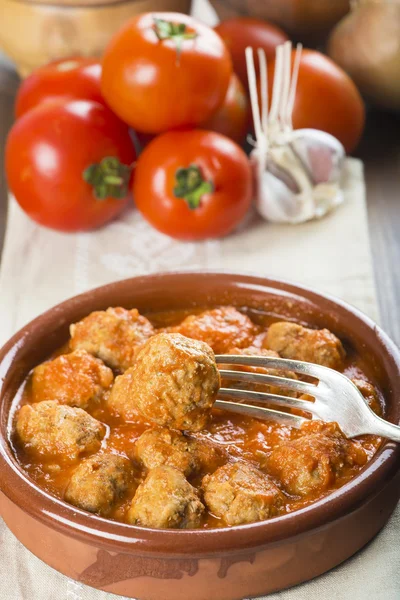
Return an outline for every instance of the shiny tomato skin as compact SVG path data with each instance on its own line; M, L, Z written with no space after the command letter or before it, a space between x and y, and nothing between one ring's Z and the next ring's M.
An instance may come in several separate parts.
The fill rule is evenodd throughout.
M15 105L15 114L18 119L27 111L43 102L62 99L83 99L96 101L105 104L100 91L101 71L101 64L97 59L81 57L73 57L52 62L37 69L22 81L17 93Z
M251 17L235 17L221 22L214 29L222 38L226 44L230 52L233 64L234 71L238 76L246 89L248 88L247 69L245 55L245 50L248 46L253 47L256 66L258 65L257 52L258 47L265 50L267 61L275 59L275 48L289 39L283 30L273 24L263 20Z
M246 92L240 80L237 75L233 72L230 82L223 104L207 121L201 124L202 128L218 132L232 139L240 145L244 143L249 127L250 119L249 104Z
M129 21L115 36L107 47L103 58L102 93L108 104L117 115L136 130L155 134L171 129L197 125L209 117L223 102L229 83L232 67L231 61L228 51L220 38L212 29L189 16L179 13L155 13L141 14ZM194 39L183 39L180 51L174 39L159 40L155 31L155 19L185 25L188 31L196 35Z
M161 232L179 240L199 240L224 236L233 231L243 218L249 208L252 198L252 178L250 164L244 151L230 139L217 133L198 129L197 130L173 131L162 134L149 143L138 159L133 186L134 198L137 207L148 221ZM202 196L199 207L191 210L185 200L174 195L177 170L195 164L206 181L212 183L214 190Z
M235 73L232 73L229 86L223 103L209 119L200 125L201 128L219 133L230 138L240 145L244 143L251 121L249 105L247 95L239 79ZM148 145L155 136L151 134L147 134L137 131L136 134L142 149Z
M361 137L365 123L365 107L361 96L356 86L350 77L328 57L317 51L309 50L303 50L301 58L293 115L293 124L295 129L306 128L315 128L329 133L336 137L344 146L347 153L351 153L357 145ZM273 61L268 68L268 79L271 96L275 64ZM292 65L294 58L294 50L292 56Z
M132 165L136 157L128 129L108 108L95 102L75 100L46 103L31 110L20 118L14 125L7 138L5 163L9 187L22 209L34 220L44 226L64 232L83 231L99 227L120 213L129 200L129 192L121 199L109 197L99 201L94 194L93 187L83 179L83 172L89 166L107 157L117 157L124 165Z

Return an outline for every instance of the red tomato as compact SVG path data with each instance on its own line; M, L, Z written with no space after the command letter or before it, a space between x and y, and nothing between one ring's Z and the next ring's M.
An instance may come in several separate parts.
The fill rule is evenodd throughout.
M348 153L352 152L358 144L365 125L365 107L359 91L349 76L329 58L319 52L311 50L303 50L300 65L297 89L293 114L293 124L295 129L304 128L314 128L330 133L342 143ZM268 81L271 95L275 65L273 61L268 68ZM292 56L292 65L294 57L294 50Z
M199 126L203 129L215 131L229 137L241 145L244 141L250 125L250 115L248 99L245 91L238 77L232 72L230 83L223 105L205 122ZM155 136L151 134L136 132L141 148L144 149Z
M131 166L136 157L128 129L108 108L95 102L77 100L68 102L59 101L36 107L18 120L9 134L6 146L6 170L9 187L22 208L32 219L45 226L62 231L88 230L100 226L118 214L124 207L129 199L129 186Z
M215 27L215 31L220 35L226 44L231 54L234 70L247 90L248 86L247 71L245 55L245 49L249 46L254 48L254 53L256 68L258 68L258 62L256 49L261 48L265 50L267 61L275 59L275 50L277 46L288 40L287 35L278 27L266 21L250 17L238 17L223 21Z
M131 20L113 39L106 50L103 60L102 89L104 98L116 114L136 130L148 133L156 133L184 126L201 124L222 104L228 88L232 67L228 51L221 39L212 29L189 16L178 13L159 13L155 12L140 15Z
M150 143L141 154L137 163L133 190L136 206L153 226L161 232L181 240L198 240L223 236L232 231L242 219L250 206L252 195L252 178L249 162L243 150L230 139L217 133L201 130L188 130L186 131L172 131L159 136Z
M45 101L60 99L85 99L104 103L100 90L101 70L101 65L99 61L91 58L77 57L72 57L67 59L52 62L36 70L22 82L17 94L15 108L15 113L18 118L35 106Z
M205 122L201 124L202 128L218 132L231 138L239 144L244 143L249 126L249 105L246 93L238 77L233 72L223 105Z

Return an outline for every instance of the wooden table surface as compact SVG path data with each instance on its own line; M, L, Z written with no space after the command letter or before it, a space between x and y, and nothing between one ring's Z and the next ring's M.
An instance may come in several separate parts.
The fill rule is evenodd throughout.
M398 345L400 345L400 115L396 116L375 111L371 111L368 116L367 129L357 154L365 163L368 212L371 241L375 275L382 325ZM7 190L3 165L5 139L13 121L13 103L18 84L18 78L12 68L0 61L0 162L2 166L0 173L0 248L2 248L5 227L7 206Z

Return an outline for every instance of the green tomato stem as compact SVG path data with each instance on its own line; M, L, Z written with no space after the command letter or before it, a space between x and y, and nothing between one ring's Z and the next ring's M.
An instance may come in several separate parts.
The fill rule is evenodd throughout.
M92 186L94 195L97 200L102 200L109 198L122 199L127 195L129 182L131 173L131 167L120 162L117 157L106 157L99 163L95 163L90 165L84 170L82 175L84 180Z
M186 168L182 168L178 169L175 176L176 178L176 184L173 190L175 197L185 200L190 210L196 210L201 205L201 201L204 195L214 192L214 186L212 182L205 180L201 173L200 169L197 165L193 164Z
M176 23L168 21L162 19L154 18L154 30L159 40L161 41L170 39L174 41L176 45L177 57L179 59L182 49L182 44L184 40L195 39L198 34L194 31L188 31L185 23Z

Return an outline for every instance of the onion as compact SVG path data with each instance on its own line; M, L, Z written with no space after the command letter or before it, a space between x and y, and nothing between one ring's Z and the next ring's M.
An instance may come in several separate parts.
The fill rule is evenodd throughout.
M362 93L375 104L382 107L396 110L400 110L400 0L359 0L353 4L353 11L337 25L331 36L328 46L328 53L353 79Z

